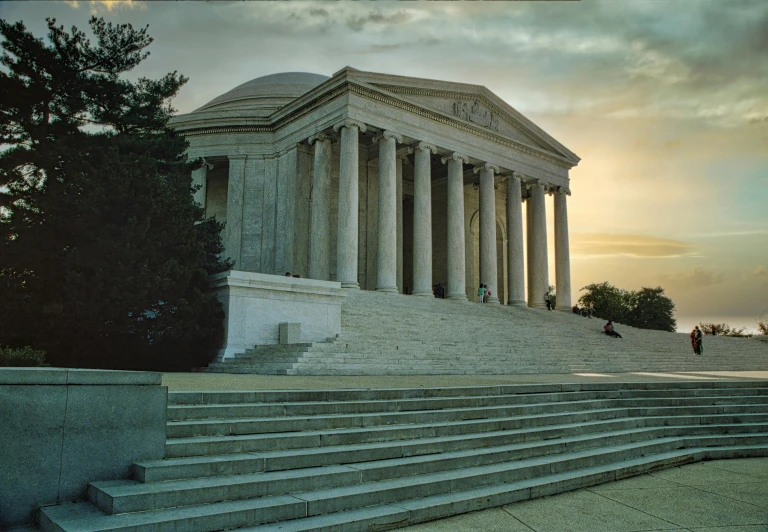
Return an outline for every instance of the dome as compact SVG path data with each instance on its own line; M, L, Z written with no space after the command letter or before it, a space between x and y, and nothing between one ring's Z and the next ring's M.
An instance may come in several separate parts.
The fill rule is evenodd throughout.
M223 111L242 110L256 111L260 115L265 116L301 96L330 78L324 75L302 72L288 72L263 76L244 83L219 96L195 111L219 110Z

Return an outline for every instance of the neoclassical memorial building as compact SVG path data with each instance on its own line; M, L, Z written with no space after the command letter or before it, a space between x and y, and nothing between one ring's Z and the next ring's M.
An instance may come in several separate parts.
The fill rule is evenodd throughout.
M330 77L308 73L280 73L257 78L232 89L193 112L175 117L170 124L188 139L190 159L204 158L204 165L193 174L193 183L200 187L195 196L208 215L226 222L224 238L226 251L238 271L282 275L287 271L305 278L340 282L343 288L432 296L434 284L443 284L447 299L475 301L481 282L491 290L490 302L543 308L549 282L545 195L554 195L555 276L558 309L571 309L567 201L570 169L580 161L577 156L483 86L365 72L347 67Z

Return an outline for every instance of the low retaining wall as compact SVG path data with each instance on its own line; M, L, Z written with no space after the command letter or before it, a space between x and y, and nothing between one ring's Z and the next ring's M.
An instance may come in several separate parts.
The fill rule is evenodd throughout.
M0 368L0 530L34 522L36 510L39 506L84 499L88 482L129 478L131 466L135 461L164 458L166 432L167 387L161 386L161 373L122 371L87 370L55 368Z
M321 342L341 333L341 304L345 295L340 283L238 271L233 270L212 276L210 282L216 296L223 304L225 315L225 332L223 345L218 353L218 360L232 357L255 345L279 343L279 323L300 323L299 342Z

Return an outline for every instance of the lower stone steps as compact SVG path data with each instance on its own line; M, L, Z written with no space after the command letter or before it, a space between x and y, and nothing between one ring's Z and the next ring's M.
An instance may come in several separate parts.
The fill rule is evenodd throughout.
M41 508L39 524L43 532L213 532L223 530L382 530L599 483L702 459L768 456L768 381L710 381L671 383L599 383L440 388L211 392L169 393L169 420L166 459L134 464L132 480L94 480L87 489L88 501Z

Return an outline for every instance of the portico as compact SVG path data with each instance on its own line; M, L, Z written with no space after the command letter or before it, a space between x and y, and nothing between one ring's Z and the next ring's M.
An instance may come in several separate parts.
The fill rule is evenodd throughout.
M203 166L193 174L193 182L200 186L194 196L210 216L226 222L225 245L238 270L283 275L286 271L314 279L337 281L345 288L432 297L434 285L441 283L449 300L476 301L478 284L486 285L492 294L488 302L542 308L549 284L556 284L558 309L571 308L567 208L570 183L568 172L580 159L485 87L372 73L346 68L329 77L300 73L275 74L243 84L194 112L174 118L173 126L190 140L190 158L205 158ZM555 279L548 275L546 195L554 195Z

